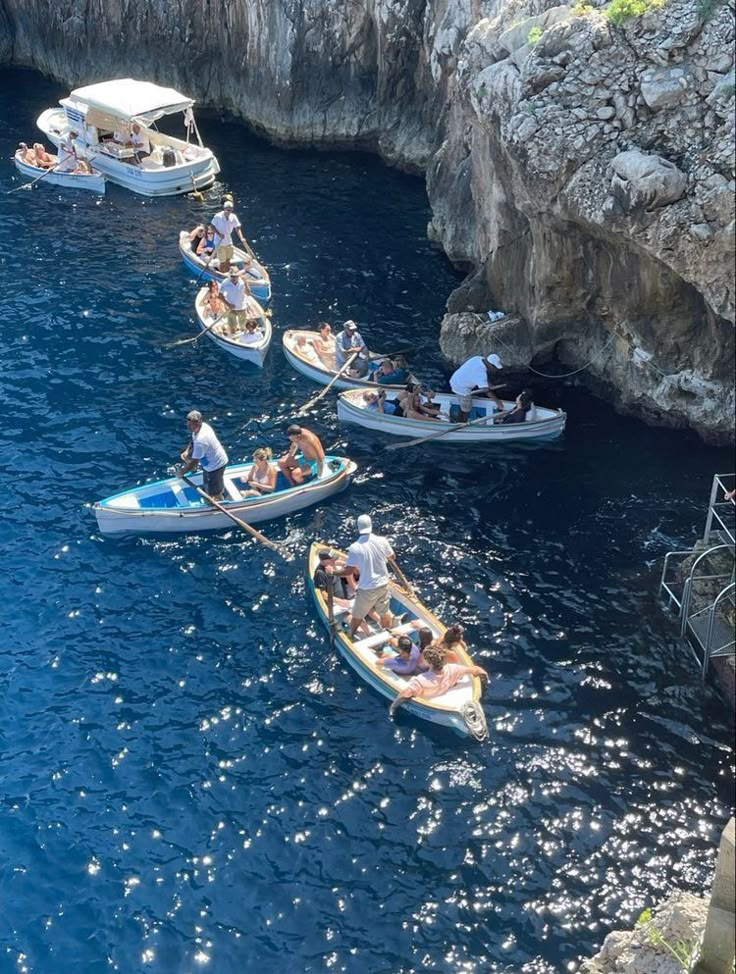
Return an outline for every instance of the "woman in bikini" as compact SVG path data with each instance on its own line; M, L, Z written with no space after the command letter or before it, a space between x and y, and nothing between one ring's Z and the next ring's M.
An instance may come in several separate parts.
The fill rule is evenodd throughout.
M275 490L278 473L277 469L269 463L273 453L270 448L257 448L253 455L253 464L247 478L248 489L243 492L243 496L258 496L271 493Z

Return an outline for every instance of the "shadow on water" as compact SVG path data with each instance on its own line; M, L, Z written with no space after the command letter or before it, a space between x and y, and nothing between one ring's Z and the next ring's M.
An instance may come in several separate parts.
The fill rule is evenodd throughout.
M296 559L287 563L234 531L203 537L101 540L89 504L129 484L164 475L185 443L184 415L195 405L213 419L234 460L261 443L284 447L284 426L317 388L287 367L278 343L285 327L355 316L374 347L420 344L422 372L437 386L448 371L436 348L443 302L459 278L426 239L427 205L421 183L361 154L282 152L209 115L202 132L221 160L224 178L201 205L189 199L150 201L114 188L101 200L46 188L5 196L0 221L0 365L5 473L2 596L7 608L0 660L3 795L0 805L1 884L9 908L0 919L1 968L34 972L188 970L208 963L220 974L269 969L371 971L447 970L504 974L559 974L674 886L701 891L710 880L718 834L733 804L731 728L711 687L701 690L697 672L655 600L663 552L693 540L701 528L712 472L730 468L731 457L688 436L624 419L577 387L545 383L538 398L568 411L568 432L555 443L474 450L438 444L390 452L382 435L337 423L331 395L310 412L308 426L361 465L352 489L323 506L263 527L274 540L287 539ZM402 715L391 723L384 703L335 657L305 595L302 557L314 536L345 547L363 510L389 535L424 600L446 621L460 620L492 680L485 699L491 739L480 747ZM249 238L273 273L275 341L263 371L242 367L205 342L169 350L165 344L193 332L193 280L177 257L177 233L210 214L224 185L234 190ZM63 91L34 73L3 70L0 74L0 149L4 159ZM0 193L19 184L8 162L0 173Z

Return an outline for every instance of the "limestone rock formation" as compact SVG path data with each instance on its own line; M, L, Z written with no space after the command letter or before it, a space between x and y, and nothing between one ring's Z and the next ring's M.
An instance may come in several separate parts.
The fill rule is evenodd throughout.
M547 0L368 0L357 6L333 0L232 0L223 6L200 0L82 0L50 5L39 0L0 0L0 57L39 68L73 85L116 76L143 76L183 88L208 104L230 110L276 140L370 146L396 165L425 171L433 217L428 231L471 276L450 298L441 341L453 358L469 346L466 333L451 336L459 314L500 307L523 322L529 359L550 351L627 409L658 422L695 428L711 439L732 440L734 404L734 0L650 0L646 14L612 22L606 0L562 4Z
M579 974L682 974L683 966L668 947L661 942L663 938L671 948L679 947L680 951L695 948L703 937L708 909L706 900L689 893L679 892L672 895L653 911L651 920L638 926L632 931L614 931L608 935L600 952L594 958L583 963Z

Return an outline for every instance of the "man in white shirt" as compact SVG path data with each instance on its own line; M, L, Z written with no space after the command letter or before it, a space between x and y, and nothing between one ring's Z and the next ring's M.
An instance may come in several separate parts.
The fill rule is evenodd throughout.
M232 335L245 331L248 318L254 317L252 305L250 298L250 289L243 275L235 267L231 267L227 279L220 284L219 295L228 308L227 323L228 333Z
M130 140L133 147L136 160L140 163L141 159L151 154L150 143L148 138L142 130L138 123L133 123L131 130Z
M58 162L54 170L60 172L73 172L77 167L77 153L74 141L78 136L77 131L69 131L68 135L60 141L58 152Z
M202 415L198 410L191 410L187 416L187 425L191 435L191 441L182 453L181 458L184 462L176 474L181 478L201 464L203 471L203 488L214 500L222 500L224 496L224 472L228 462L228 456L210 425L203 422Z
M237 231L243 245L247 250L247 245L241 229L241 224L234 212L234 203L229 199L225 199L222 210L213 217L210 224L214 230L217 243L217 255L220 271L227 274L234 252L234 246L232 240L233 231Z
M394 621L390 606L388 563L395 561L395 554L389 542L384 537L373 534L371 517L367 515L360 515L357 520L359 538L348 549L345 568L335 570L336 575L351 575L358 571L360 576L350 618L350 636L354 636L361 624L374 609L379 614L381 625L385 628L390 628Z
M453 374L450 379L450 387L453 393L460 398L460 422L466 422L469 418L472 408L472 397L487 397L491 399L499 410L503 411L503 402L496 396L491 384L497 373L504 367L499 355L491 354L485 357L475 356L465 361Z

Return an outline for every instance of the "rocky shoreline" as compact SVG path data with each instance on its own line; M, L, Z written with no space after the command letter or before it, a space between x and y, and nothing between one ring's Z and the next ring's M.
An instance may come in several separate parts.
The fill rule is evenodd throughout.
M310 6L287 0L235 0L224 8L190 0L45 5L36 0L0 0L0 62L32 66L71 85L117 76L144 76L183 88L206 104L232 112L279 143L354 145L371 148L393 164L425 173L433 214L429 232L455 262L472 270L466 282L449 297L441 344L450 359L491 346L523 369L551 354L625 409L651 422L694 429L713 442L734 441L734 5L724 0L614 0L629 16L614 15L611 4L556 5L545 0L371 0L359 8L329 0ZM501 306L510 317L494 325L471 316Z

